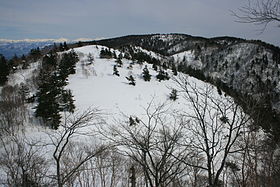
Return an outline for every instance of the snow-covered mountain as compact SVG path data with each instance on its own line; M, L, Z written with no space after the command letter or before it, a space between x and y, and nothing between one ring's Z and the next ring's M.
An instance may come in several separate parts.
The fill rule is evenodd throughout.
M80 186L126 186L132 183L131 166L137 166L137 181L140 187L145 185L147 175L157 178L153 171L161 175L163 169L167 174L161 176L171 176L172 185L192 186L194 178L196 186L206 186L213 177L213 184L228 183L238 184L239 180L235 179L242 172L251 176L250 164L255 152L246 153L255 145L259 143L263 134L262 130L250 132L248 126L251 125L249 118L237 105L240 100L234 103L234 98L248 96L259 101L259 90L251 88L245 84L256 85L259 81L278 80L279 76L270 76L278 61L274 55L279 53L277 48L261 43L232 38L220 38L208 39L177 34L160 35L129 36L113 39L80 43L81 47L46 55L35 62L31 60L24 67L20 65L11 72L7 84L15 87L5 87L7 93L12 99L7 102L17 101L17 95L28 97L28 102L15 102L11 107L14 113L7 113L8 117L15 115L12 119L22 125L12 131L19 137L10 140L8 136L1 142L5 147L0 149L0 154L7 155L0 162L5 164L0 165L0 182L6 184L12 181L7 165L17 166L14 160L33 164L33 160L42 162L34 163L34 167L23 168L24 175L19 171L19 178L24 177L30 180L40 179L37 183L52 187L60 182L60 175L65 185ZM76 108L71 120L67 110L59 110L62 121L67 120L55 130L40 126L40 118L35 117L36 107L40 101L38 95L40 82L48 82L48 87L41 87L44 96L52 96L58 103L50 103L55 106L65 102L58 96L65 91L71 90ZM83 121L77 114L96 106L102 117L88 126L87 119L77 128L76 122ZM61 70L69 68L66 64L72 60L63 61L63 55L76 52L78 58L74 66L74 70L64 81L47 78L52 77L60 78L64 75ZM74 168L84 161L85 157L102 144L110 143L107 151L96 154L79 169ZM146 67L151 77L149 81L144 81L143 72ZM176 100L171 99L170 95L174 89L178 91ZM159 79L160 71L164 72L162 76L168 74L167 79ZM278 108L273 99L266 103L273 103L270 107ZM65 86L66 90L61 88L52 90L56 85ZM136 165L142 158L147 165ZM262 174L263 168L259 169L255 176ZM151 179L151 186L159 182ZM152 167L145 173L141 170ZM45 106L47 111L53 107ZM255 140L246 144L249 139ZM256 74L261 79L255 79ZM250 148L245 150L245 144ZM30 163L23 160L30 159ZM257 160L258 164L264 160ZM38 160L33 159L34 154ZM57 162L59 156L61 163ZM27 153L32 153L29 158ZM61 169L62 173L56 172Z
M157 53L161 55L160 63L171 67L175 65L179 71L186 73L199 79L213 84L235 98L237 102L241 103L248 111L257 110L254 115L256 115L262 125L269 131L275 128L280 132L280 125L279 127L280 118L280 48L260 41L245 40L240 38L226 37L206 38L198 37L182 34L154 34L150 35L134 35L98 41L93 43L109 46L107 47L117 48L130 54L134 47L140 47L146 50ZM153 59L150 58L150 63L153 63Z
M20 57L29 53L31 49L40 48L42 48L46 46L52 45L55 43L59 43L68 42L68 40L64 38L60 38L62 39L34 39L16 40L12 40L0 39L0 54L4 55L5 57L9 59L15 56L16 54L19 58Z

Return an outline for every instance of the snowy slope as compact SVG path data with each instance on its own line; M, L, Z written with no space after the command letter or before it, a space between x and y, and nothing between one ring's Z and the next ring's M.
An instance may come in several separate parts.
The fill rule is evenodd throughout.
M88 46L74 49L79 54L80 60L77 65L76 70L77 70L75 75L70 75L68 88L72 90L77 108L80 110L84 110L90 107L98 107L108 113L115 117L119 114L122 113L129 115L139 115L143 114L144 110L151 101L155 103L165 103L169 104L171 108L179 110L187 110L183 100L180 96L178 100L174 102L168 98L172 88L177 88L177 85L174 80L175 76L172 75L172 71L168 69L168 72L171 77L168 81L163 81L159 82L156 78L157 72L152 69L152 65L145 63L132 65L133 69L128 69L129 65L132 61L130 60L122 59L123 63L123 67L118 68L120 77L113 75L113 66L116 64L115 59L100 59L99 56L102 46L92 46ZM152 77L150 82L145 82L142 76L143 68L147 65L150 73ZM203 82L195 78L189 77L188 80L199 87L204 87L209 84ZM83 67L83 63L87 62L87 56L89 53L93 54L95 60L94 64ZM126 77L132 75L136 81L136 86L129 85ZM121 52L117 51L115 52L118 54Z

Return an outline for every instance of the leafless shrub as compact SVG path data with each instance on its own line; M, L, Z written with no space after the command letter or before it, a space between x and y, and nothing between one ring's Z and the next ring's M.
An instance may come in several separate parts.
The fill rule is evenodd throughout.
M18 86L13 86L7 85L2 88L2 91L0 95L0 136L6 134L11 135L9 134L14 134L18 129L19 131L19 127L23 125L25 120L26 120L26 111L25 100L24 96L20 94L20 90Z
M0 152L0 166L2 170L5 174L5 178L1 182L2 184L10 186L20 186L27 187L49 185L51 181L46 178L49 167L48 161L43 157L41 149L38 142L27 141L25 137L10 136L10 137L1 138L1 145L3 146Z

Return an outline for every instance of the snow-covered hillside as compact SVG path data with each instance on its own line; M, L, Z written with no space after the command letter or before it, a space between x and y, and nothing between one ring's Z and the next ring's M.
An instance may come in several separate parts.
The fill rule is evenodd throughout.
M7 159L5 164L0 165L0 182L7 183L9 166L12 157L20 157L16 151L18 147L25 147L20 154L26 154L26 159L33 156L43 159L47 170L42 181L36 181L49 185L53 185L61 182L65 185L102 187L107 186L125 186L131 182L131 167L138 167L137 181L138 186L144 186L147 175L154 177L154 172L161 175L162 169L173 177L165 179L174 181L173 176L180 177L179 185L192 186L193 175L201 178L196 184L204 187L207 183L206 177L213 177L213 184L217 184L222 180L221 173L226 176L225 162L233 162L238 166L244 164L245 160L238 159L243 155L238 153L231 154L232 149L239 148L244 145L244 139L248 137L247 130L248 116L235 104L231 98L210 84L181 73L175 76L170 68L165 70L169 75L171 79L159 81L157 77L160 68L156 71L149 63L121 58L122 65L116 63L116 58L100 58L101 49L106 49L119 56L124 56L121 51L98 45L90 45L73 49L80 58L75 67L76 72L68 77L68 83L67 88L72 91L76 107L73 118L68 118L69 113L65 112L60 113L64 120L56 131L42 125L34 116L34 106L37 102L26 104L30 115L19 131L15 131L16 137L24 138L23 142L7 138L3 138L4 147L0 150ZM41 68L40 61L30 64L29 69L24 70L20 68L10 75L8 83L13 86L22 83L28 83L33 77L33 73L38 74L37 68ZM192 50L174 54L171 58L176 62L184 61L195 68L200 69L201 64L195 58ZM97 108L101 119L91 124L88 119L79 118L76 114ZM71 170L88 157L84 156L93 153L93 157L79 170ZM137 47L137 49L160 60L162 55ZM151 81L145 81L143 77L143 70L146 66L151 76ZM174 88L177 92L177 99L170 99L170 94ZM131 75L135 80L135 85L131 85L127 79ZM146 151L150 153L148 161L141 154ZM144 167L138 159L143 159L148 164ZM141 171L146 167L152 167L145 174ZM119 76L113 74L115 66L118 70ZM62 169L62 174L57 173L58 164ZM153 179L153 186L161 182ZM32 88L30 95L35 94L36 90ZM35 173L41 171L42 167L38 167ZM59 52L59 56L70 51ZM199 168L199 174L192 170ZM76 128L81 120L81 128ZM60 152L62 160L58 163ZM33 151L37 154L27 155ZM153 162L158 162L157 167ZM173 173L175 168L178 172ZM68 174L72 178L67 178ZM65 138L70 134L69 138Z
M100 59L99 55L102 46L88 46L75 49L75 51L80 55L80 61L77 65L77 73L69 77L69 87L73 92L75 101L78 108L83 109L93 106L97 106L106 111L114 115L121 112L128 114L137 115L142 113L147 104L153 100L157 103L167 102L172 103L169 99L169 95L171 91L171 88L176 87L172 78L168 81L163 81L159 82L156 78L157 72L152 69L152 65L147 63L139 64L136 63L129 67L132 62L131 60L122 59L123 63L122 67L118 67L118 69L120 76L113 75L113 66L116 64L115 59ZM142 74L143 72L143 68L147 65L151 75L152 75L151 81L148 82L144 81ZM87 54L92 53L95 59L94 64L88 65L82 65L83 63L87 63ZM125 78L131 75L136 79L136 86L128 85L129 81ZM196 79L190 78L192 81L196 81L197 84L203 84L202 82ZM170 70L167 72L172 76L172 71ZM119 54L118 50L116 54ZM178 103L178 101L174 103Z

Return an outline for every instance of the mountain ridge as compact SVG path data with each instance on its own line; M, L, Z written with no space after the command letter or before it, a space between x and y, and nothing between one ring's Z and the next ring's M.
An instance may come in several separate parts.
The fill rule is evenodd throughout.
M186 73L199 79L213 84L235 98L245 108L247 108L247 112L254 113L257 122L269 132L273 131L278 135L280 131L280 48L276 46L257 40L248 40L226 36L210 38L196 37L183 34L151 34L147 35L132 35L96 41L82 43L82 45L96 44L106 46L112 48L117 48L124 52L130 53L138 46L146 50L155 52L163 56L160 63L169 67L176 65L179 71ZM184 52L189 51L194 55L193 62L201 64L200 66L192 67L187 59L174 59L174 55ZM150 63L154 63L152 57Z

